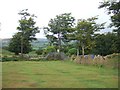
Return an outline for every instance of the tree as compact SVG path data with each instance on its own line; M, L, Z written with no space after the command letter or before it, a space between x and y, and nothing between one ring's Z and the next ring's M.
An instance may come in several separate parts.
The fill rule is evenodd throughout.
M36 40L35 35L35 34L39 32L38 28L39 30L39 28L35 26L36 22L35 23L34 19L36 16L34 14L32 15L26 11L29 9L24 9L26 10L23 10L19 13L18 14L22 16L20 20L19 21L19 26L17 27L18 31L19 32L15 34L11 40L10 43L9 48L10 46L10 51L12 51L16 53L16 54L21 53L21 54L25 53L29 53L27 52L31 51L31 46L30 42L34 40ZM14 46L15 47L12 46L13 44Z
M73 27L75 19L73 19L75 18L71 16L71 13L63 13L65 14L58 15L53 19L50 20L48 26L49 27L44 28L46 36L50 41L52 44L53 45L59 46L58 47L58 52L62 51L61 50L62 43L68 42L67 35L66 37L67 33L71 32L71 28Z
M110 15L112 23L110 24L111 28L112 26L115 27L114 32L117 32L117 39L116 44L117 42L117 52L120 52L120 47L119 49L120 43L120 0L113 0L109 1L105 1L101 2L101 6L100 4L99 8L106 8L108 12L109 16Z
M48 47L44 48L43 53L45 55L51 52L55 52L56 50L54 46L46 46Z
M17 56L20 52L21 45L20 47L21 43L20 44L21 40L19 34L20 33L18 33L13 36L13 37L10 41L9 45L9 49L10 51L15 53Z
M117 38L116 39L117 35L116 33L112 33L108 32L107 34L98 34L95 38L95 47L93 49L93 53L101 55L104 55L102 56L114 53L116 53L117 49L116 45L118 44L115 43Z
M79 55L80 49L81 47L82 51L81 49L82 52L82 55L86 54L85 53L85 49L91 50L95 43L94 40L94 35L96 31L100 31L98 30L105 28L103 27L105 23L99 24L98 24L94 21L98 19L97 17L93 17L91 18L86 19L88 20L83 19L79 19L78 23L77 24L76 28L74 32L71 36L74 37L71 39L76 40L78 50L77 48L77 55Z
M13 35L13 37L10 41L9 45L9 49L10 51L15 53L17 56L21 51L21 33L15 33L17 34ZM27 53L32 50L31 44L27 41L24 41L23 44L23 53Z
M68 55L76 55L77 51L76 48L70 48L68 51Z

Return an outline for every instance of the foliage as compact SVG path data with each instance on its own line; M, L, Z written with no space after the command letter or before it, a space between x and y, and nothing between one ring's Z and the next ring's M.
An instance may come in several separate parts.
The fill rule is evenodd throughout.
M120 43L120 0L110 0L112 1L107 1L101 2L101 6L100 4L99 8L106 8L108 12L109 16L110 14L111 20L112 22L110 26L111 26L115 27L114 32L117 32L117 52L120 52L120 47L119 49Z
M38 55L42 55L43 53L43 49L42 48L38 48L40 49L36 50L36 54Z
M9 51L14 52L17 56L20 52L21 54L21 41L22 43L21 38L21 33L16 33L10 41L9 46ZM32 49L31 44L28 42L30 41L24 40L23 44L22 42L23 48L23 53L25 53L25 54L31 51Z
M77 49L78 53L77 54L78 56L80 51L80 47L82 49L81 52L82 50L82 55L86 54L85 53L84 50L87 50L85 49L90 50L91 50L94 45L95 45L94 38L95 32L100 30L101 29L105 28L103 27L105 23L99 24L98 24L94 21L98 19L97 17L93 17L91 18L86 19L88 20L83 19L79 19L79 20L76 27L74 32L70 35L68 35L72 38L70 39L76 40L77 47L78 51Z
M19 61L20 59L20 58L13 56L11 57L5 56L2 57L2 62L11 61Z
M103 56L108 55L114 53L116 53L117 49L117 42L116 44L117 37L116 33L110 33L110 32L106 34L100 34L95 37L95 48L92 49L94 50L92 50L94 54L105 55Z
M27 12L27 9L23 10L19 13L18 14L22 16L20 20L19 21L19 26L17 28L19 32L14 35L10 42L9 46L9 50L15 53L16 54L22 53L21 54L30 52L31 50L31 46L30 42L34 40L36 40L35 35L35 34L39 32L38 27L35 26L36 22L34 21L34 17L37 17L34 15L32 15Z
M77 53L77 49L76 48L72 48L68 50L68 54L71 55L76 55Z
M118 33L96 34L94 34L102 29L104 29L104 25L105 23L100 24L96 23L96 21L98 18L99 17L94 17L86 19L79 19L76 26L73 25L75 25L74 20L75 22L75 18L71 16L71 13L65 13L63 14L57 15L57 16L49 21L48 25L49 26L44 28L44 32L46 36L49 41L49 46L48 44L47 46L47 41L43 41L46 43L46 46L44 43L44 48L37 50L37 48L41 46L37 43L40 41L33 42L37 45L33 48L36 49L36 54L41 55L41 54L45 55L51 52L57 52L55 51L62 52L63 52L68 55L76 54L78 55L82 54L82 55L91 53L96 54L105 55L119 52L119 42L120 40L118 39L120 35L118 35ZM19 21L19 26L17 27L18 31L18 33L16 33L10 41L8 50L9 49L12 53L13 51L17 56L19 53L24 54L22 53L26 54L32 51L33 46L31 44L32 41L36 39L35 36L35 34L39 32L38 27L34 25L37 23L34 21L35 15L32 15L27 12L27 8L26 10L23 10L18 14L22 16L20 20ZM101 8L105 7L108 9L110 16L112 12L112 15L113 17L111 17L112 22L114 23L110 24L115 26L118 31L119 28L119 23L118 18L113 18L115 17L114 16L119 14L119 11L117 11L117 9L119 10L119 6L118 8L119 2L105 2L99 7Z
M70 32L71 32L72 28L74 24L75 19L73 19L75 18L71 16L71 13L63 13L65 14L58 15L53 19L50 20L48 26L49 27L44 28L44 29L46 36L50 42L50 45L56 45L59 51L61 51L62 42L63 43L69 42L68 41L68 39L66 35Z
M47 46L47 47L43 49L43 54L45 55L51 52L56 52L55 46Z

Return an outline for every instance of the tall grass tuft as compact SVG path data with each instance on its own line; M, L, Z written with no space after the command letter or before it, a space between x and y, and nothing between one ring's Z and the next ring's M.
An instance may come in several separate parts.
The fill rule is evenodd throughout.
M88 55L86 56L88 57L82 56L78 56L74 57L76 56L73 57L72 55L71 60L72 61L73 61L78 64L87 65L91 65L101 67L114 68L118 68L118 67L120 64L120 59L119 61L120 57L120 54L110 54L112 55L108 55L104 57L99 55L94 57L94 59L90 57L92 56Z

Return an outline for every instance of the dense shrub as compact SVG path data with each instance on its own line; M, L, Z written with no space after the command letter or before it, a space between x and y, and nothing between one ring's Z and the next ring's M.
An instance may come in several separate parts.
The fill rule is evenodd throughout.
M51 52L55 52L56 50L54 46L47 46L47 47L43 49L43 54L45 55Z
M2 62L9 61L18 61L21 60L17 57L13 56L14 57L3 56L2 58Z
M11 56L3 56L2 58L2 62L9 61L24 61L29 60L29 57L25 56L27 55L20 56L22 55L15 55Z
M76 55L77 53L77 49L76 48L72 48L68 50L68 55Z
M40 49L36 50L36 54L38 55L42 55L43 53L43 49L42 48L38 48Z

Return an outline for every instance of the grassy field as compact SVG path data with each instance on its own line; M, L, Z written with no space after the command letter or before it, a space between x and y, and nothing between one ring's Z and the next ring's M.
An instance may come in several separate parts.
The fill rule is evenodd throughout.
M20 61L14 62L16 61L11 61L9 62L4 62L2 63L3 71L2 75L3 77L2 82L3 88L118 88L118 73L117 69L100 68L92 66L84 66L67 61L28 61Z

